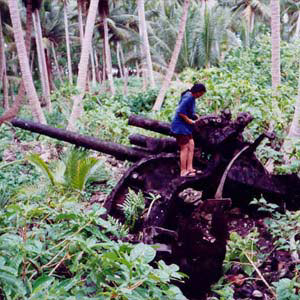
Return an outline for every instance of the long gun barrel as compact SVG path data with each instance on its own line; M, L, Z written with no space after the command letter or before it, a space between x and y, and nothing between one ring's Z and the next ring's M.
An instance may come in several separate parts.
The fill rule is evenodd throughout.
M18 119L14 118L11 122L12 125L29 131L41 134L63 141L68 142L72 144L86 148L95 150L104 153L109 154L121 160L137 161L142 158L149 156L149 152L144 150L115 143L111 142L103 141L94 137L81 135L74 132L69 131L57 128L26 120Z

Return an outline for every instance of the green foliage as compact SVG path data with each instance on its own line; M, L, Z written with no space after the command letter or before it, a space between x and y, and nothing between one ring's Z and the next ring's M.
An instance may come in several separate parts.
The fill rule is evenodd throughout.
M73 148L67 158L65 165L65 170L64 177L66 185L72 187L73 189L83 191L85 185L88 180L102 166L102 162L97 159L93 157L87 157L87 151L85 150Z
M258 205L258 211L263 211L271 213L271 214L276 212L274 211L279 207L278 205L273 203L269 203L262 197L259 199L254 198L250 203L252 205Z
M274 282L273 284L276 288L276 294L279 300L295 300L299 299L299 294L297 291L300 287L300 283L298 283L297 284L296 279L281 278L278 282Z
M146 91L148 92L140 92L134 95L130 96L129 106L132 113L139 114L146 112L149 112L152 108L157 97L158 93L158 89L150 89Z
M72 148L62 161L57 162L55 171L51 171L49 167L45 162L38 154L31 154L27 156L27 159L33 164L43 171L53 186L59 187L61 185L67 188L73 189L75 191L83 191L89 179L96 179L95 176L96 172L101 168L103 168L102 161L99 160L93 157L87 157L88 154L86 150L76 148Z
M257 43L250 49L246 49L238 48L231 51L217 69L216 67L199 71L188 69L180 75L181 79L188 82L202 81L207 86L207 94L197 102L198 108L204 113L218 112L221 108L229 107L235 114L240 111L250 111L256 119L249 127L251 135L255 136L264 128L268 127L270 120L275 120L276 132L281 132L290 121L293 114L293 105L297 91L297 87L298 69L299 63L294 53L300 50L297 44L290 44L282 43L282 72L283 76L280 88L280 96L273 99L270 69L271 56L270 37L266 35L262 35L257 39ZM278 104L279 109L277 112L272 106L275 99Z
M142 214L145 208L145 200L142 191L138 191L138 193L137 193L131 189L129 189L125 200L123 204L120 204L120 206L123 211L125 218L125 223L130 227L128 228L133 229L136 223L136 222Z
M237 232L230 232L230 239L228 243L228 248L226 254L224 267L226 271L231 267L232 263L236 262L241 264L241 267L245 273L249 276L253 273L254 269L250 262L250 258L252 262L256 262L258 258L257 255L258 253L256 244L258 240L258 231L254 230L244 237L240 236Z
M211 290L215 293L219 295L221 297L210 297L209 300L219 300L217 299L224 300L230 300L234 299L234 291L230 284L226 284L224 281L224 277L220 277L222 278L215 284L211 287Z
M167 265L160 261L156 267L150 265L155 256L155 251L151 246L142 244L133 245L119 241L114 241L109 238L116 229L114 225L100 217L105 213L105 209L96 204L88 210L81 204L73 202L57 203L52 208L43 201L35 202L29 200L26 204L22 202L18 205L8 205L5 210L0 211L0 226L2 233L0 237L0 282L2 294L6 299L28 298L32 299L51 298L65 298L72 297L88 299L92 298L103 299L185 299L179 289L170 284L171 279L182 279L177 266L173 265Z
M27 156L28 161L29 161L41 170L49 179L52 185L55 185L55 180L53 175L45 161L41 158L39 154L33 153Z
M288 251L292 253L300 253L300 241L296 237L300 230L300 211L291 212L287 211L284 213L274 212L271 218L266 219L265 222L267 226L269 231L273 237L275 246L277 246L277 249L282 249Z

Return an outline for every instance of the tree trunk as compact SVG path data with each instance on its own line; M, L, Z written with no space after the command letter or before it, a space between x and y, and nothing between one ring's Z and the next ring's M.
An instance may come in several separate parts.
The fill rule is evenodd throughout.
M145 50L145 46L143 40L143 32L144 32L143 28L143 24L141 21L139 24L140 48L140 52L141 60L140 58L141 73L143 84L143 91L146 91L147 85L147 77L146 68L145 57L146 55Z
M57 57L54 45L55 44L51 43L52 53L54 60L55 65L57 73L59 79L61 84L63 84L63 82L61 74L60 68L58 64Z
M1 13L0 16L0 83L2 80L2 78L4 70L4 65L5 55L4 46L3 31L2 24Z
M186 22L188 14L188 10L190 2L190 0L186 0L184 1L183 12L182 17L179 26L179 31L174 49L170 62L168 67L167 72L162 85L160 92L157 98L153 107L154 112L155 111L160 110L167 90L173 76L176 65L180 51L181 46L184 35Z
M272 65L271 69L272 77L272 86L274 95L277 95L278 93L277 89L280 84L280 50L280 5L279 0L271 0L271 27L272 49Z
M3 31L2 26L1 13L0 15L0 82L2 82L3 98L3 107L5 110L9 109L8 92L8 83L6 69L6 59L5 55L4 46Z
M55 88L52 75L52 67L51 63L50 56L47 49L45 49L45 53L46 67L47 74L49 81L49 85L50 91L53 91Z
M8 110L9 109L9 105L8 90L8 81L7 77L6 68L4 68L3 71L2 85L3 91L3 106L5 110Z
M296 40L299 39L300 29L300 10L298 13L297 23L295 32L294 36L294 40L295 38Z
M48 111L52 112L52 107L50 97L50 88L48 74L45 55L41 26L40 20L39 11L40 10L36 9L33 14L34 26L35 27L36 39L38 53L39 63L40 72L41 76L43 91L44 100L45 100Z
M292 122L287 136L284 142L282 147L287 154L291 154L293 145L293 140L298 141L300 138L300 68L299 66L298 89L298 94L296 100L295 107L295 111L294 113ZM288 155L286 155L285 160L287 163L291 160Z
M78 21L80 36L80 41L81 47L82 47L84 35L83 23L82 12L82 0L78 0L77 2L78 10Z
M140 25L142 29L142 39L141 43L143 44L144 53L146 58L146 62L147 68L146 70L148 79L150 80L150 84L151 88L154 88L155 86L154 78L153 73L152 59L151 58L149 42L146 23L144 5L144 0L138 0L138 9L139 19Z
M39 37L41 48L41 55L43 66L44 75L45 81L46 95L46 105L49 112L53 111L52 110L52 106L50 96L50 86L48 73L46 61L46 56L45 49L43 41L42 31L40 17L39 12L37 9L36 11L37 25Z
M117 58L118 66L120 74L120 76L123 80L124 76L123 65L121 62L120 53L120 43L118 40L116 50Z
M0 124L9 120L15 117L18 113L21 106L22 102L25 97L25 87L23 81L21 81L21 82L16 100L15 98L13 89L11 86L11 96L13 105L7 110L6 110L0 118ZM32 26L32 2L31 0L27 0L26 11L26 31L25 42L27 55L29 56L31 44ZM33 61L34 53L33 51L32 58L32 63ZM31 69L32 71L32 66Z
M43 70L42 56L41 48L38 31L37 20L34 12L32 15L32 16L35 34L35 38L37 54L39 71L40 73L40 77L42 88L43 96L45 97L46 90L45 83L44 71Z
M14 34L18 55L20 65L22 74L22 78L24 83L26 92L29 99L29 102L32 109L32 113L35 119L39 122L45 124L46 122L44 115L39 102L38 96L35 89L33 82L32 76L30 70L28 55L27 55L25 43L23 38L23 34L19 12L17 1L9 0L8 2L10 13Z
M89 56L91 51L92 39L97 10L99 0L91 0L87 18L86 27L85 31L83 45L79 65L79 69L77 83L77 88L80 94L73 97L73 106L68 125L68 130L75 130L75 121L81 116L82 110L82 98L83 98L86 85L87 70L88 66Z
M90 59L91 59L92 75L92 86L95 87L96 85L96 72L95 67L94 54L93 47L91 47Z
M64 23L65 27L66 43L67 53L68 69L68 73L69 81L72 86L73 83L72 66L71 60L70 47L69 33L68 24L67 7L67 5L66 0L64 0Z
M115 89L112 74L112 69L111 56L109 43L108 38L108 30L107 17L105 16L103 17L104 35L104 45L105 49L106 67L106 71L110 87L110 90L113 96L115 93Z
M100 83L101 83L100 72L100 70L99 65L97 52L95 51L94 53L95 63L96 79L97 82Z

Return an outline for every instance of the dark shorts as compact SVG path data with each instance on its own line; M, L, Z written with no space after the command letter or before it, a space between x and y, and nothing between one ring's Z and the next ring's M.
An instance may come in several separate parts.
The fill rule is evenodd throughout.
M182 146L186 144L193 138L191 134L189 135L176 134L175 137L177 142L179 146Z

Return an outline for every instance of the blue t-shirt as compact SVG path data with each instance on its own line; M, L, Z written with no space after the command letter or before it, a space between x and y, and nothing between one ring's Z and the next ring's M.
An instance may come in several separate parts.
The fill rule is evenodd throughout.
M191 92L186 92L181 98L179 105L177 109L174 117L171 124L171 132L175 134L180 134L187 135L192 134L193 128L193 126L185 122L181 116L178 114L183 114L187 116L192 119L194 119L193 118L195 114L195 98L193 97Z

